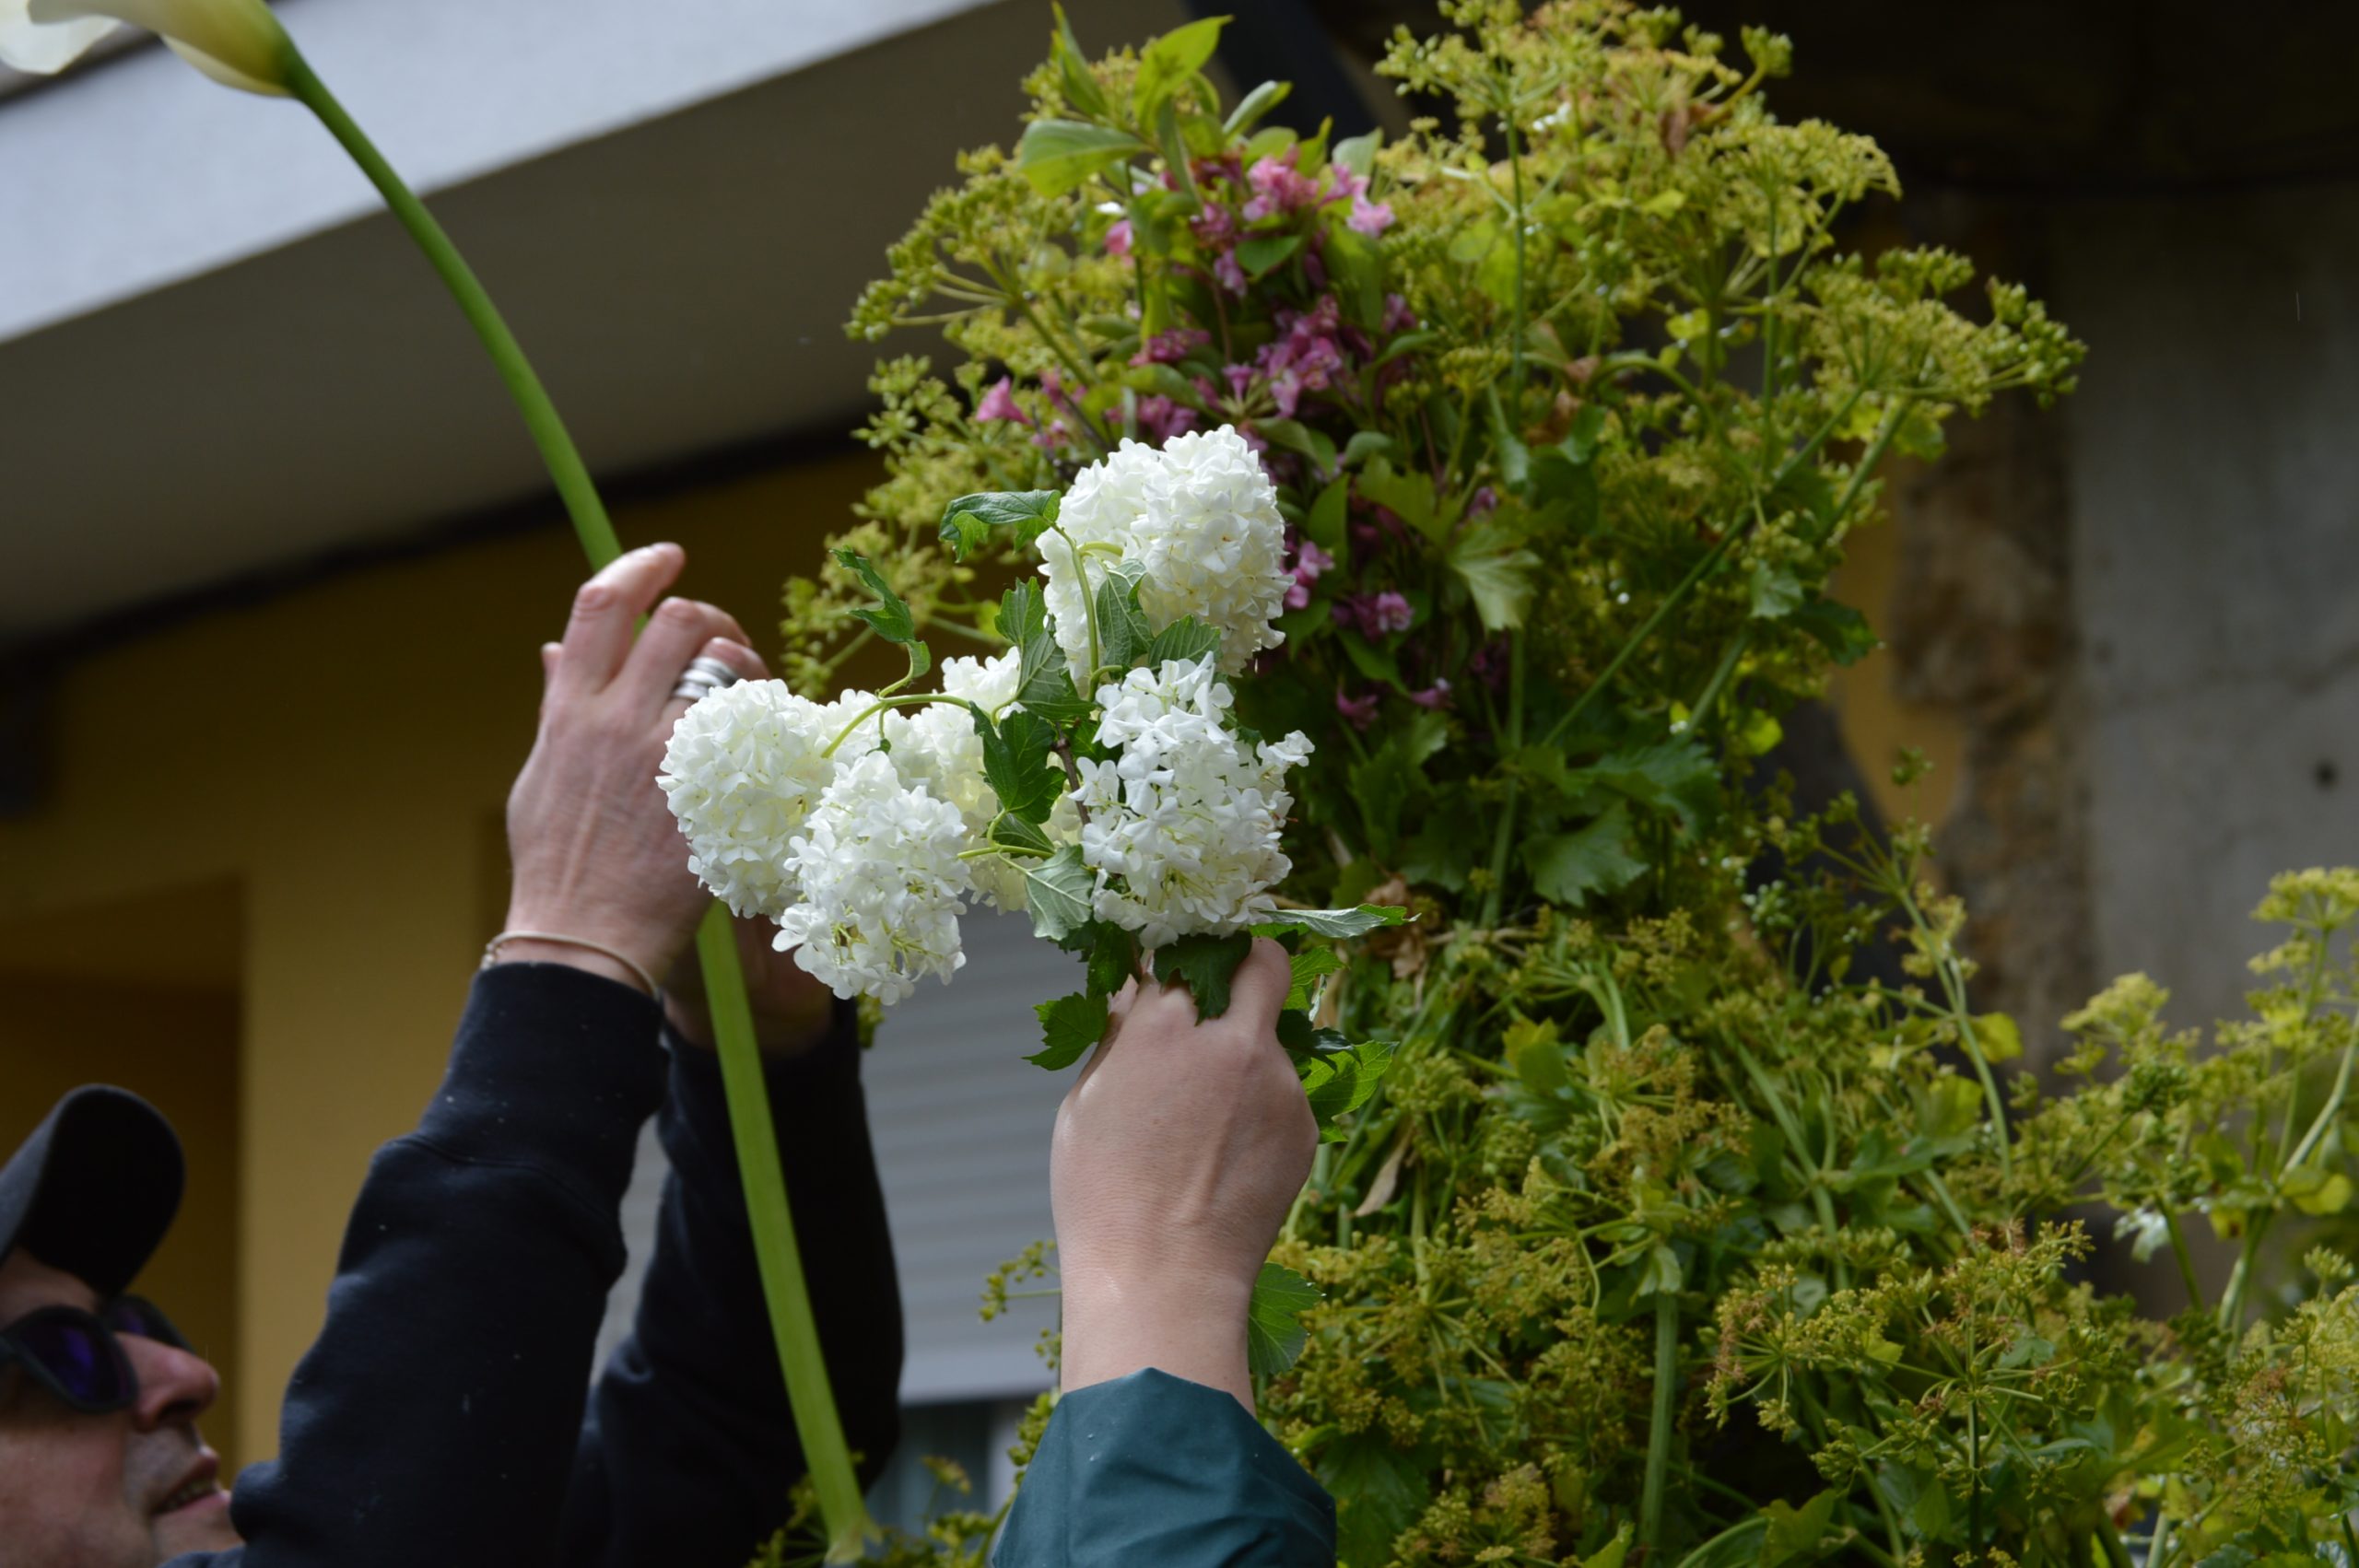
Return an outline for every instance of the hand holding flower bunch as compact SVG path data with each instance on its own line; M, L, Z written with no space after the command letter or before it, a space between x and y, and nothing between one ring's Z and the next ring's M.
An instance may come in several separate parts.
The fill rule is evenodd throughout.
M959 556L1003 530L1038 553L1046 591L1027 581L1000 601L996 628L1013 646L996 658L948 660L937 692L907 691L933 664L909 609L870 561L847 550L839 558L877 599L859 618L909 652L909 674L883 692L845 691L824 704L772 681L741 683L696 705L675 730L661 781L690 847L690 870L735 911L777 921L777 945L840 996L903 1000L926 976L946 980L964 963L959 919L968 902L1030 913L1038 934L1087 957L1088 989L1042 1006L1044 1067L1078 1060L1105 1033L1110 998L1143 970L1188 989L1203 1018L1219 1017L1254 935L1348 937L1400 919L1398 909L1282 910L1271 895L1292 868L1280 841L1293 802L1285 775L1312 751L1301 733L1269 742L1237 725L1229 680L1284 638L1273 625L1292 584L1275 491L1252 450L1227 427L1177 436L1159 449L1131 440L1079 474L1070 490L966 495L946 509L941 537ZM1281 1031L1324 1126L1366 1100L1387 1053L1311 1027L1309 988L1335 966L1331 954L1299 954Z

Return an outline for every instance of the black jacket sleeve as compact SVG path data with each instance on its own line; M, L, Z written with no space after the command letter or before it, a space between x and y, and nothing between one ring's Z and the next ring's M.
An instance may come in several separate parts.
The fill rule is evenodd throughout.
M248 1544L241 1550L174 1559L173 1568L530 1568L557 1562L559 1517L587 1391L587 1373L606 1293L625 1260L616 1211L631 1169L638 1129L662 1096L665 1070L656 1003L616 983L562 965L503 965L477 976L443 1082L416 1130L378 1153L349 1222L322 1336L300 1363L286 1395L278 1459L247 1469L235 1486L231 1518Z
M805 1473L764 1305L717 1059L708 1051L676 1048L660 1130L673 1166L635 1327L599 1380L579 1453L563 1530L566 1568L739 1568L786 1519L790 1487ZM765 1064L796 1234L835 1398L865 1480L872 1480L896 1444L902 1328L892 1251L865 1115L853 1008L839 1005L827 1038L802 1057Z

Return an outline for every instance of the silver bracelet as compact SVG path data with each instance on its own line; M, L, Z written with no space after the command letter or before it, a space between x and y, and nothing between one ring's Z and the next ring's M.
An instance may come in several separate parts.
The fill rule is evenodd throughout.
M605 956L621 965L635 976L651 997L660 997L660 988L643 966L620 952L593 941L561 933L526 930L511 930L499 932L487 943L479 969L487 969L499 962L499 954L502 945L511 941L531 940L581 948Z

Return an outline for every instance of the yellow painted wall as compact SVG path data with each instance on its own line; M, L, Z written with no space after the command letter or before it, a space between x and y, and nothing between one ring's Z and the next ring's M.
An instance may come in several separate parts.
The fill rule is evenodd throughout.
M123 1075L192 1119L190 1142L216 1149L198 1182L235 1184L234 1340L229 1417L241 1462L273 1451L281 1389L319 1327L344 1222L374 1148L410 1128L435 1083L505 870L493 824L531 739L539 683L536 646L560 630L581 563L569 533L555 527L375 567L251 607L227 610L76 663L58 695L51 803L37 814L0 824L0 935L105 926L93 911L127 909L112 956L30 965L17 982L27 996L72 969L78 995L135 1007L134 994L189 967L188 945L206 946L235 984L213 992L236 1016L235 1104L206 1109L165 1073L126 1065ZM731 608L763 647L771 640L778 585L812 554L875 472L872 459L848 454L622 509L616 521L627 543L678 540L691 558L681 591ZM136 918L194 884L234 884L241 906L222 957L223 926ZM0 1136L30 1124L53 1096L53 1076L8 1071L10 1039L0 1036Z

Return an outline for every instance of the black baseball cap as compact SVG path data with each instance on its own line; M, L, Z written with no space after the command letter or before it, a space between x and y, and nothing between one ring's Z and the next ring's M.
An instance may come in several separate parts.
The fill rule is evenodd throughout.
M141 1097L111 1085L87 1085L68 1093L0 1169L0 1259L19 1246L49 1266L76 1275L103 1298L118 1294L131 1283L168 1231L182 1197L185 1171L181 1142L163 1115Z

